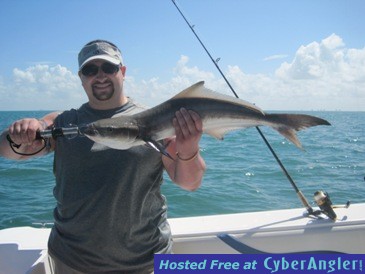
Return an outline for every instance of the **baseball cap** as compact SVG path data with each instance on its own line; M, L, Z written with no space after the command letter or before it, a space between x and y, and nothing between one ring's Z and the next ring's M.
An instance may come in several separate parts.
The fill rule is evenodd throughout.
M86 44L81 50L78 56L79 70L81 70L84 65L88 62L92 60L98 59L102 59L107 61L116 65L121 64L122 66L123 62L121 52L114 44L105 40L95 40Z

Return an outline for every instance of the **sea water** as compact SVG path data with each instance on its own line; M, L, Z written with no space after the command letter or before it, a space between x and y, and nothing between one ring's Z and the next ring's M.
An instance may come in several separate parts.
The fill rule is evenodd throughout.
M202 185L197 191L191 192L184 191L170 181L166 173L162 191L168 199L168 217L181 217L295 208L302 207L295 191L255 128L228 133L222 142L204 134L200 144L201 153L207 163L207 170ZM333 126L317 126L298 133L304 149L300 150L272 129L262 127L261 129L297 186L307 198L313 207L313 193L318 190L328 191L333 204L344 204L349 200L353 203L365 202L365 112L314 112L298 112L317 116L328 120ZM16 161L0 158L0 229L19 226L38 226L45 223L51 223L55 201L52 195L55 181L52 170L53 154L25 161ZM13 121L25 117L41 117L48 112L40 111L25 111L23 112L0 112L0 130L7 128Z

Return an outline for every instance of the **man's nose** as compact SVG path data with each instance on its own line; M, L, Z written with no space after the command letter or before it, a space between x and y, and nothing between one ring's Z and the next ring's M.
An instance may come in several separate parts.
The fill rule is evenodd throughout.
M107 79L106 73L100 68L102 67L99 67L98 72L96 76L96 78L100 81L105 81L103 80Z

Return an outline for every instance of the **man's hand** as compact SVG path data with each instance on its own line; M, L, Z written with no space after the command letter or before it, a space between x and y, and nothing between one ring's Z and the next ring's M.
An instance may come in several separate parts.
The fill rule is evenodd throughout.
M34 118L25 118L15 122L8 128L8 132L10 137L15 144L22 145L20 144L28 145L37 146L42 144L41 140L36 140L36 133L37 131L44 130L46 127L44 122Z
M44 141L36 139L36 131L44 130L48 127L53 125L55 119L59 114L59 112L53 112L46 115L39 120L34 118L26 118L16 121L9 126L8 130L3 131L0 136L0 156L16 160L27 159L34 156L40 156L45 154L54 149L55 143L52 138L50 141L49 146L47 149L40 151L39 150L46 146L45 145ZM20 147L10 144L7 135L8 135L13 143L20 146ZM13 150L15 147L16 153ZM20 155L22 154L28 154L26 155Z
M176 135L176 151L181 159L189 159L197 153L199 149L199 142L201 138L203 131L203 126L202 121L199 115L195 112L190 110L186 110L185 108L181 108L180 110L176 112L176 116L173 120L173 124L175 129Z

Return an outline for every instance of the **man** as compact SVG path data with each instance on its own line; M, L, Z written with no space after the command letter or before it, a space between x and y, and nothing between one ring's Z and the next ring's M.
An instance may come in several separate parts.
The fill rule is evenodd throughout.
M126 69L123 63L120 51L114 44L104 40L95 40L85 45L79 53L79 76L89 101L79 108L61 113L50 113L40 120L28 118L14 122L1 136L0 155L13 159L28 159L30 155L44 147L36 156L54 151L54 170L56 181L54 193L57 203L54 213L55 222L49 238L49 252L55 273L149 273L153 271L153 254L158 253L170 253L172 244L170 230L166 217L166 202L160 191L163 169L165 169L172 180L184 189L195 190L200 186L205 169L205 163L199 153L199 143L202 133L202 121L197 113L183 109L177 112L173 122L177 136L165 141L167 152L175 157L174 161L145 146L139 146L126 150L105 149L93 151L94 142L85 137L52 139L47 142L36 139L36 132L51 126L66 127L70 124L78 125L109 117L136 113L144 109L124 94L123 85Z

